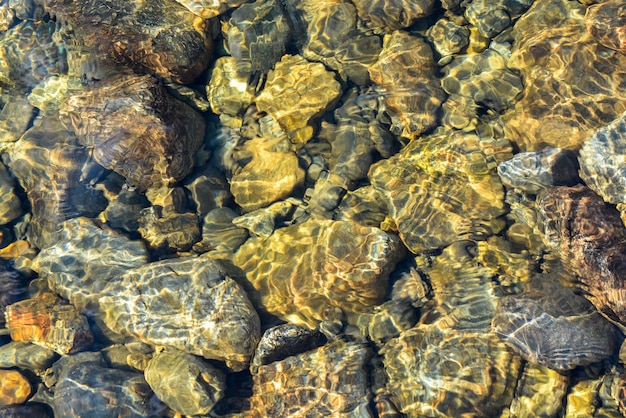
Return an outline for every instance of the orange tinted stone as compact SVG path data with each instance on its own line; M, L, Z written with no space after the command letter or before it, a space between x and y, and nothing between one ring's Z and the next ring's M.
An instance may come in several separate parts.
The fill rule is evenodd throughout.
M25 402L31 394L32 390L31 386L27 379L17 370L0 370L0 405L10 405L21 404Z

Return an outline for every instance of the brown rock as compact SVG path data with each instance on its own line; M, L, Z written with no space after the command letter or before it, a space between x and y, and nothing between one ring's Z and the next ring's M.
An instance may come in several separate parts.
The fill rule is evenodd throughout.
M28 399L32 392L32 387L24 375L16 370L0 370L0 406L22 404Z

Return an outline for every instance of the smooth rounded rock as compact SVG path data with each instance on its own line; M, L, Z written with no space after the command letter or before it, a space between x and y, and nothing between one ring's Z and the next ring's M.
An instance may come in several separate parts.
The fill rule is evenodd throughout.
M17 370L0 370L0 405L15 405L24 403L30 396L32 392L32 388L27 378L22 373Z

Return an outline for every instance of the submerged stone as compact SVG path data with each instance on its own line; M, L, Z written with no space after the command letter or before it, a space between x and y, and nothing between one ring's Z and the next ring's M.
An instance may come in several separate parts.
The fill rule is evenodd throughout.
M50 367L59 357L53 350L31 343L17 341L13 341L0 346L0 368L10 368L15 367L32 370L36 372L44 370Z
M164 186L170 186L190 173L194 165L194 153L201 145L204 135L205 124L200 115L186 104L169 96L164 88L158 84L157 79L150 76L120 75L94 83L63 101L60 108L62 123L76 134L81 144L91 149L94 160L103 166L124 176L130 184L142 190Z
M259 365L258 372L253 375L253 395L251 399L251 409L248 413L252 417L278 416L282 417L321 416L338 416L373 417L369 404L372 396L369 388L368 375L366 371L366 363L371 354L367 348L360 344L337 341L308 352L296 355L265 365Z
M144 374L147 382L159 399L175 411L183 415L207 415L213 407L223 396L225 388L225 379L223 373L195 356L174 350L166 350L158 353L150 360Z
M109 281L99 301L106 324L113 330L124 335L131 335L148 344L173 347L184 352L222 361L235 370L240 370L247 366L260 337L260 325L258 316L243 290L217 262L205 257L171 259L147 264L128 271Z
M370 311L373 306L382 302L386 293L388 276L403 253L397 238L377 228L340 221L311 219L301 224L280 228L267 238L251 238L238 250L233 259L234 263L246 272L247 278L254 290L251 296L259 308L292 323L314 328L324 319L329 310L338 309L349 315Z
M504 191L495 169L498 163L511 157L511 146L507 141L494 139L480 138L474 134L440 128L430 135L411 142L397 154L372 166L369 173L370 180L386 202L390 215L404 244L414 253L440 248L460 239L483 239L501 230L504 226L499 217L505 214Z
M0 406L13 405L22 404L29 398L33 390L31 385L26 377L19 370L0 370L0 382L2 382L0 393Z
M612 0L588 6L585 16L585 22L588 32L601 44L606 47L620 52L626 55L626 6L621 0Z
M435 0L418 0L414 1L406 0L355 0L354 2L361 18L373 29L378 32L386 32L410 27L420 19L430 15L435 11Z
M617 345L617 331L584 297L575 294L573 290L551 282L543 276L540 283L538 278L523 294L507 296L500 299L496 313L493 319L493 328L495 333L525 359L533 363L544 365L553 369L563 371L603 360L613 355Z

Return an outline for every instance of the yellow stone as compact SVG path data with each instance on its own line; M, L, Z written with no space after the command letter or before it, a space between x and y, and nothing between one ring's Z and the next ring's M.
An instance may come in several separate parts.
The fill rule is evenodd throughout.
M31 394L32 388L27 379L17 370L0 370L0 406L21 404L25 402Z

